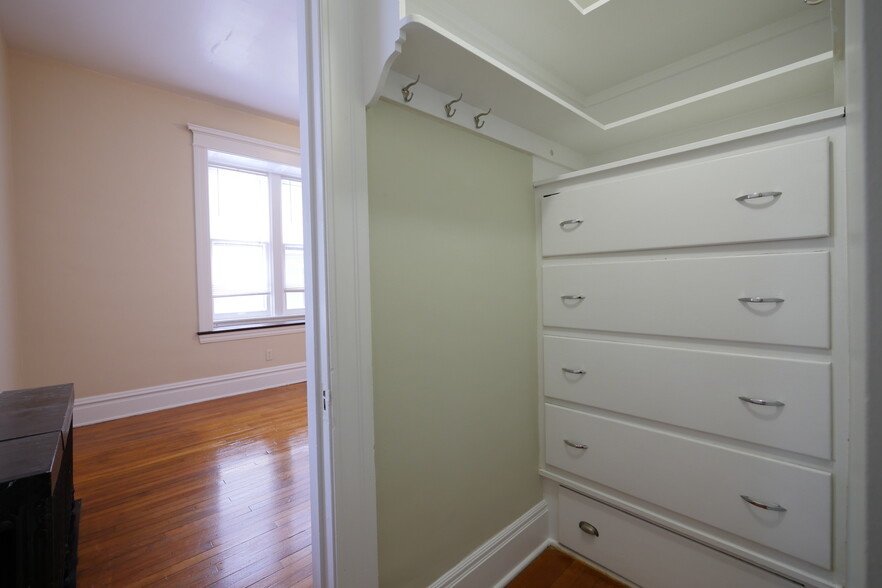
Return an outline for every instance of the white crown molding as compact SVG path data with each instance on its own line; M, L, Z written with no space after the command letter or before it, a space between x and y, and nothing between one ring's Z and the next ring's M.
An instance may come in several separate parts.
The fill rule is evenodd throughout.
M167 384L121 392L74 399L74 422L76 426L82 426L230 396L306 381L306 363L293 364Z
M570 0L571 3L583 16L602 6L611 0Z
M221 152L300 167L301 163L301 153L300 149L277 143L189 123L187 127L192 133L192 143L195 150L201 149Z
M549 513L547 503L543 500L477 549L432 584L428 588L485 588L489 587L502 588L530 563L541 551L551 543L549 536ZM513 567L511 562L518 562Z
M191 123L187 125L188 129L193 132L194 140L194 144L198 144L211 147L210 142L215 138L236 141L246 144L257 145L268 148L293 153L300 154L300 150L296 148L281 144L234 133L202 126Z

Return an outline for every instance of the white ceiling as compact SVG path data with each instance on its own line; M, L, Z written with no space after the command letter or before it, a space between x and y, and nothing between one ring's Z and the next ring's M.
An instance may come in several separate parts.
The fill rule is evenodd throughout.
M299 120L297 29L295 3L289 0L1 0L0 5L0 31L11 49L58 59L104 73L232 105L284 119Z

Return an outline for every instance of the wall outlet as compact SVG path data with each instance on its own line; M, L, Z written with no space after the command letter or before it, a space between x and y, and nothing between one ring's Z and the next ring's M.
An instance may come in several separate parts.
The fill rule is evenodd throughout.
M265 354L265 360L270 362L273 358L273 350L271 349L266 349Z

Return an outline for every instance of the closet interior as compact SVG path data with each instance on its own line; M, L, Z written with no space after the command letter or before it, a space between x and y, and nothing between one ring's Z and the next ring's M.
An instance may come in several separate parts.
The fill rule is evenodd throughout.
M841 586L845 580L849 418L848 270L843 2L836 0L522 0L400 0L401 43L379 92L384 97L532 154L538 237L536 263L539 274L539 471L551 516L551 539L626 579L644 586L697 586L710 576L726 586Z

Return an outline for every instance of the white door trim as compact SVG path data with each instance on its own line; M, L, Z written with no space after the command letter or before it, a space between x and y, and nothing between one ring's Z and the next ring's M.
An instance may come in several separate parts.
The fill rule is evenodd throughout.
M361 40L366 23L361 22L361 13L348 0L297 0L303 25L300 32L302 107L301 125L304 191L312 206L307 210L314 230L309 237L313 255L308 270L313 283L309 324L315 327L307 332L309 381L313 518L313 585L327 588L356 586L370 588L378 586L376 495L374 453L367 189L366 117L362 94ZM328 410L323 409L322 390L328 391Z

